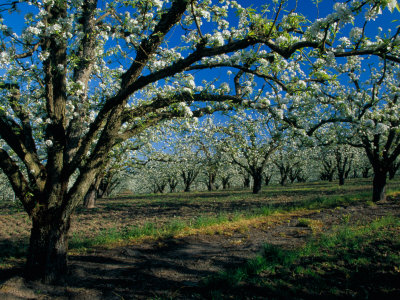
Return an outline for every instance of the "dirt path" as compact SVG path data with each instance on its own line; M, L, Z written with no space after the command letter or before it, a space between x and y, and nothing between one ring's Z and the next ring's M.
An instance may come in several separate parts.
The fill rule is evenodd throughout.
M19 277L14 277L5 282L0 289L0 299L7 299L162 299L166 298L179 299L194 299L201 298L199 291L199 281L206 276L211 275L227 267L233 267L241 264L258 253L265 242L283 246L289 248L297 247L305 242L314 232L325 231L337 224L345 222L367 222L383 216L390 215L400 217L400 203L390 202L373 206L360 205L305 213L301 216L314 220L314 226L306 227L298 226L298 215L280 219L276 222L258 222L253 226L236 228L235 230L216 235L202 234L156 241L149 241L137 244L109 249L97 249L90 253L70 257L70 275L66 286L52 288L38 283L34 284L27 284Z

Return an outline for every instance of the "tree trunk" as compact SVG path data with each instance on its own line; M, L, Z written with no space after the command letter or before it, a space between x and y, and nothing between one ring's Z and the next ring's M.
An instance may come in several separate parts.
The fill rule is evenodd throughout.
M344 185L345 181L345 174L342 172L338 172L339 184L340 186Z
M192 184L196 178L199 172L198 170L190 170L186 171L182 171L181 173L181 176L184 182L185 188L184 187L184 192L190 192L190 189Z
M376 169L374 173L373 184L373 202L384 201L386 198L386 178L387 172L383 171L376 171Z
M95 208L96 193L96 189L94 185L92 185L89 190L85 197L84 202L84 207L90 209Z
M253 194L258 194L261 189L262 183L262 174L261 174L255 173L257 174L253 174L253 191L252 189Z
M104 194L104 189L103 191L100 187L96 192L96 198L100 198L99 199L103 198Z
M185 185L184 192L190 192L191 183L186 183L185 181Z
M29 249L28 251L25 275L28 280L41 280L45 283L53 283L51 284L62 282L67 273L67 267L68 233L70 226L70 217L63 218L54 216L50 210L42 214L46 216L33 218L31 232Z
M170 184L170 193L174 193L176 189L176 186L174 185L171 186Z
M111 181L105 180L105 183L103 179L103 186L102 184L101 188L103 192L102 193L102 197L108 197L110 193Z
M265 185L268 186L271 180L272 176L273 175L267 176L269 175L265 175L264 178Z
M298 170L296 170L290 169L288 175L291 185L292 184L294 183L296 179L298 174Z
M216 189L215 187L216 175L215 173L210 173L212 172L208 173L208 177L207 186L208 191L212 191Z
M169 186L170 190L171 193L175 192L176 188L177 184L178 186L178 181L174 178L169 178L168 181Z
M250 186L250 176L246 175L244 177L244 183L243 181L244 188L249 188Z
M104 171L97 176L95 180L91 185L87 193L84 198L84 207L90 209L95 208L95 203L97 198L99 198L103 195L104 191L104 190L100 188L104 178Z
M287 175L283 175L281 178L280 183L281 186L284 186L286 183L287 179Z
M229 182L230 176L226 176L228 177L222 177L221 182L222 180L222 189L225 190L229 187Z
M367 178L369 177L369 173L370 167L364 167L362 170L362 176L363 178Z

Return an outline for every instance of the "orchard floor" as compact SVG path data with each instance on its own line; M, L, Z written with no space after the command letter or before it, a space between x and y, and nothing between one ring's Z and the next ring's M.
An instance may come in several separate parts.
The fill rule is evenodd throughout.
M312 211L299 211L289 214L268 216L251 223L244 223L236 227L226 228L208 233L207 232L178 236L156 240L145 240L127 245L120 245L109 249L100 247L83 253L70 254L69 261L70 274L65 285L52 287L37 283L27 283L19 276L22 271L22 264L1 270L0 281L0 299L204 299L206 294L199 282L206 277L215 274L223 269L241 264L258 253L265 242L288 248L300 247L311 235L326 231L345 220L351 223L372 221L383 216L391 215L400 218L400 202L397 198L375 205L359 204L352 206ZM297 225L300 217L314 220L315 227L302 227ZM250 290L248 299L253 299Z

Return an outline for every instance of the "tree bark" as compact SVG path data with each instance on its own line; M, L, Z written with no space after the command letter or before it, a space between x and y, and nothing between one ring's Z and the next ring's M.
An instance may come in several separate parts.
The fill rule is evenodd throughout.
M86 195L84 201L84 207L90 209L95 208L96 193L96 189L94 185L93 184L90 188L90 189Z
M243 182L244 188L249 188L250 186L250 176L248 175L244 175L244 180Z
M29 280L40 280L47 284L51 284L63 282L67 272L67 267L68 233L70 226L70 217L60 218L62 217L56 217L49 212L48 212L46 216L39 218L33 218L30 241L25 272L25 277ZM50 215L52 219L48 219Z
M176 187L178 184L178 180L176 178L172 177L171 176L168 180L168 184L170 189L171 194L172 193L176 191Z
M287 180L290 166L286 166L282 163L280 164L276 163L279 169L281 178L280 179L280 185L282 186L286 185Z
M280 185L282 186L286 185L287 179L287 175L285 174L281 176Z
M190 189L192 184L196 178L199 172L198 170L192 170L184 171L184 169L181 173L181 177L183 178L185 189L184 187L184 192L190 192Z
M266 175L265 173L264 178L264 182L266 186L268 186L272 178L272 174L270 175Z
M386 200L386 180L387 174L388 173L383 170L375 170L374 174L373 183L373 202L383 201Z
M254 194L258 194L260 192L262 185L262 174L260 173L256 173L252 175L253 179L253 188L252 193Z
M230 175L226 176L223 176L221 177L222 187L223 190L226 190L229 186Z
M102 170L96 178L95 182L90 186L89 190L85 196L84 201L84 207L90 209L94 208L97 197L99 196L100 186L104 179L104 175L106 174ZM100 191L103 192L103 190Z
M157 183L156 181L155 185L156 183L156 188L159 193L163 194L166 186L168 184L165 182Z
M215 173L209 172L208 175L207 187L208 191L212 191L216 189L215 187L216 175Z
M191 184L185 184L184 192L190 192L190 188Z
M362 171L362 177L364 178L368 178L369 176L369 170L372 169L368 166L367 166L363 168Z
M343 149L337 148L335 151L336 166L338 174L339 184L340 186L344 185L345 181L346 177L347 178L351 168L351 162L352 156L344 156L347 154L343 153Z
M339 184L340 186L344 185L345 181L345 174L342 172L338 172Z

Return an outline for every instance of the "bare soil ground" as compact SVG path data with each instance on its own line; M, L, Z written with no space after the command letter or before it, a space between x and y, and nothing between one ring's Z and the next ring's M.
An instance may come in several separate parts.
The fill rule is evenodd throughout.
M326 231L345 220L351 223L368 222L389 214L400 218L400 204L398 199L389 199L388 202L370 206L365 204L314 211L300 211L293 213L260 218L248 223L241 223L236 226L226 226L219 230L201 231L191 235L158 240L147 240L110 249L98 248L82 254L74 254L69 257L70 274L65 285L52 287L37 283L26 283L20 276L22 265L3 269L0 278L0 299L203 299L204 295L200 282L203 278L228 268L241 264L258 253L265 242L288 248L300 247L311 235ZM192 207L176 206L175 210L170 207L166 208L168 215L188 215L197 213ZM312 226L306 227L298 226L298 217L313 219ZM143 218L152 218L152 207L148 205L147 216L143 205L140 210ZM204 211L204 206L199 206L198 211ZM211 204L216 206L223 205L217 203ZM6 239L2 235L1 242Z

